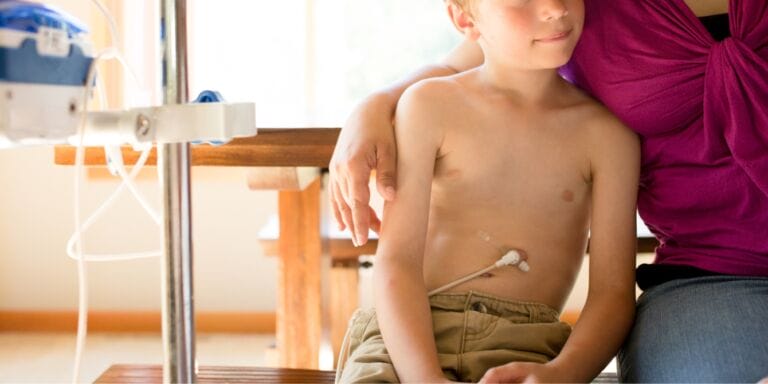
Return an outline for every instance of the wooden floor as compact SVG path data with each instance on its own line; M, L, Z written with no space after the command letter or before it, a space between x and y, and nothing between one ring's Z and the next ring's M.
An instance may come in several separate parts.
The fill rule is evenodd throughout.
M288 369L237 367L204 367L200 368L197 378L197 382L202 384L207 383L334 383L334 371L323 371ZM158 365L113 365L94 382L97 383L122 383L137 384L162 383L162 367ZM603 373L592 383L619 383L615 373Z

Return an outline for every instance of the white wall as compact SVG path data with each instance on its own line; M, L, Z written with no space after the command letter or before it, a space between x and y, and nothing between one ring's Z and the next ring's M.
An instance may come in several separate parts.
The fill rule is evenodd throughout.
M53 165L53 149L48 147L0 150L0 306L0 310L74 310L77 304L77 286L76 263L65 255L65 244L73 229L73 168ZM275 306L276 260L263 256L256 238L257 231L276 210L276 192L252 192L247 189L245 170L230 168L194 168L193 173L193 217L196 309L200 311L273 311ZM160 305L160 260L156 259L93 264L89 266L90 307L99 310L158 310ZM85 236L87 250L98 252L159 249L159 231L129 196L124 195L113 209ZM104 21L90 0L49 0L47 4L55 5L94 27ZM83 212L91 212L118 184L110 181L88 181L82 194ZM152 181L140 181L141 190L154 194L155 207L160 208L157 183Z
M0 178L3 182L0 192L0 310L42 309L51 310L75 309L77 301L76 263L65 255L65 244L73 229L73 198L74 168L53 165L53 148L39 147L0 151ZM263 256L256 237L257 231L276 210L276 192L255 192L247 190L245 170L240 168L194 168L192 195L196 310L271 311L275 308L276 260ZM160 269L159 258L144 260L89 264L90 308L104 310L157 310L160 304ZM159 249L159 230L127 193L85 237L86 251L98 252ZM92 212L116 186L116 181L86 181L82 195L83 212ZM142 191L152 195L155 207L160 208L156 181L139 181Z

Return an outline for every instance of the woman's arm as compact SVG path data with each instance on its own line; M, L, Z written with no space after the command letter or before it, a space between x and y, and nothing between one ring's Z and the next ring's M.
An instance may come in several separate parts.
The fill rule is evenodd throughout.
M450 75L470 69L481 64L483 60L482 52L474 41L466 40L456 46L442 63L426 66L410 74L400 81L365 98L351 113L342 130L330 163L330 178L329 193L335 218L340 229L350 228L354 243L361 245L367 243L368 228L378 229L378 220L369 207L370 193L368 186L371 171L376 170L377 186L378 191L386 200L394 199L396 186L396 152L392 121L398 101L405 90L419 80Z
M433 382L446 381L439 366L433 332L431 313L423 277L423 259L428 222L432 178L435 161L442 138L439 106L428 88L420 84L406 92L398 106L395 133L399 152L397 163L399 170L397 181L400 189L396 199L385 203L381 235L376 256L374 275L375 302L377 317L384 341L399 378L403 382Z

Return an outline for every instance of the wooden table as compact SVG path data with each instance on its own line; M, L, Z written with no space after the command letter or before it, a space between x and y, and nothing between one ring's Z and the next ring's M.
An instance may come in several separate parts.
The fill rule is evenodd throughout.
M316 369L318 364L322 318L321 311L321 261L324 240L320 233L320 183L318 179L302 191L279 190L279 238L273 248L280 257L277 296L277 342L279 353L279 363L281 367ZM191 166L304 167L327 168L340 131L340 128L299 128L295 129L260 129L255 137L236 139L225 145L214 147L206 145L193 146ZM331 253L341 258L355 258L361 251L353 247L351 241L335 239ZM63 146L55 148L55 164L74 165L75 148ZM85 153L85 165L103 165L105 161L104 151L99 148L88 148ZM652 252L657 244L653 237L640 237L638 241L639 252ZM124 147L123 154L125 165L134 164L140 154ZM154 150L146 164L155 166L156 158ZM371 253L375 250L375 242L371 242L364 250Z

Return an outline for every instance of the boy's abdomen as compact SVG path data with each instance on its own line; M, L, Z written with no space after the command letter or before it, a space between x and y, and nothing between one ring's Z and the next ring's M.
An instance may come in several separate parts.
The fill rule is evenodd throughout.
M465 292L473 290L512 300L542 303L559 310L564 305L584 258L587 238L587 214L569 215L565 212L559 217L549 214L536 217L533 212L529 215L519 213L515 215L503 207L485 213L483 209L466 210L447 217L451 212L432 210L426 244L424 261L425 281L428 290L432 290L492 265L509 249L519 250L526 256L530 271L524 272L516 266L506 266L495 269L484 275L452 288L447 292Z

